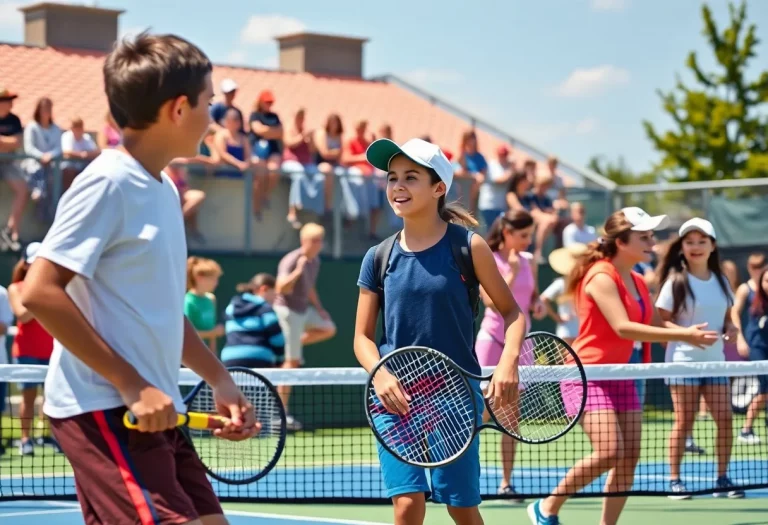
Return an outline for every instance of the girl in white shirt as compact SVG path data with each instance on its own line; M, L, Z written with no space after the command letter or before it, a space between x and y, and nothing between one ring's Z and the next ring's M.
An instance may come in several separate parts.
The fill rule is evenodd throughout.
M733 304L733 294L721 269L714 228L707 220L695 218L683 224L679 231L679 238L672 243L658 266L658 279L662 284L656 304L664 323L686 327L708 322L707 329L724 334L726 340L735 339L737 333L730 320L730 310ZM727 474L733 440L732 419L728 379L724 377L703 377L699 378L668 378L675 414L675 421L669 443L669 455L672 499L690 499L686 488L680 477L680 467L685 448L686 437L691 432L699 405L699 396L703 395L717 427L716 451L717 459L717 477L715 497L739 498L744 496L744 492L734 487ZM680 341L668 342L666 349L666 362L725 362L723 337L708 347L700 349Z

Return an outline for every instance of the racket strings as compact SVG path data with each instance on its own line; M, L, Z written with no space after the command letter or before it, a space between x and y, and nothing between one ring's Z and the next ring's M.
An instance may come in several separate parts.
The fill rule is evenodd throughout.
M203 463L215 474L233 481L249 479L259 474L273 459L278 452L282 431L282 425L280 399L256 376L235 370L231 372L233 379L249 402L253 405L257 422L261 424L261 429L258 435L253 438L242 441L231 441L215 437L212 430L188 429L188 433ZM206 384L193 399L189 406L189 411L213 414L218 414L212 388Z
M578 414L584 396L583 379L580 368L574 363L570 362L570 350L559 340L550 336L530 336L524 340L521 356L525 356L525 361L531 361L532 366L520 366L519 371L519 382L518 397L515 401L500 408L494 407L491 400L492 411L499 425L514 435L530 442L546 441L560 435L568 429Z
M452 367L441 357L418 351L410 351L391 356L386 363L387 370L399 380L403 391L410 395L409 412L403 416L388 413L372 388L369 393L368 401L374 425L385 444L409 463L434 464L450 460L463 451L473 437L475 412L473 396L460 372Z

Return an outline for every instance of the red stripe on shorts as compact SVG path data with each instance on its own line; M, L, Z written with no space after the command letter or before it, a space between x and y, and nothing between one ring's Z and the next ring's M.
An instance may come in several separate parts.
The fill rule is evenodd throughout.
M117 437L110 428L103 411L95 411L93 414L100 431L108 446L116 462L122 478L128 492L130 498L139 516L141 525L156 525L151 509L145 497L144 492L129 465L128 459L124 455Z

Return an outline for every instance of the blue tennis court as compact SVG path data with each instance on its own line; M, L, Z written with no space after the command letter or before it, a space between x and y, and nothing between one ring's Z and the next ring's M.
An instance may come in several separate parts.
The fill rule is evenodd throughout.
M213 485L217 493L277 502L281 499L347 498L352 499L386 499L379 465L347 465L292 468L276 468L263 481L240 487L224 485L214 480ZM0 493L24 495L75 494L74 479L71 475L57 475L53 487L49 474L17 476L0 476ZM566 473L569 467L542 467L536 468L518 467L513 470L513 484L522 494L550 493ZM735 460L730 463L731 479L736 485L768 485L768 456L760 459ZM668 490L669 468L666 462L645 462L639 464L635 474L635 489L642 487L643 491L660 493ZM716 477L716 463L710 460L683 462L681 476L690 490L697 491L713 488ZM481 486L493 487L498 485L501 474L501 468L487 467L482 469ZM586 488L583 492L599 492L606 479L603 475ZM768 488L757 491L768 495ZM748 472L750 477L739 477Z

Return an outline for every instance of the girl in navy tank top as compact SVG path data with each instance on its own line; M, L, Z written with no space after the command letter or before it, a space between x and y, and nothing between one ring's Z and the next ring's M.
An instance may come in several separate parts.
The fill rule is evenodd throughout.
M430 346L446 354L470 372L479 373L480 368L473 350L474 328L473 310L469 303L466 289L452 255L448 229L478 224L464 209L444 203L453 179L453 167L438 146L415 138L400 146L387 139L380 139L369 146L365 155L372 166L387 173L386 197L396 216L403 218L403 229L391 253L383 286L386 299L383 314L386 331L378 345L374 340L380 308L377 282L373 267L375 247L370 249L363 260L358 284L360 289L355 330L354 349L358 361L369 373L383 354L408 345ZM431 484L427 482L427 470L402 463L378 445L379 460L388 496L393 500L396 525L422 525L426 511L426 498L447 505L449 514L457 525L474 525L483 523L478 508L480 501L480 464L479 437L475 439L469 450L456 461L447 466L430 470ZM501 358L485 395L502 404L512 402L518 390L518 359L525 332L525 319L498 269L490 248L482 237L465 230L469 239L476 276L497 310L505 318L505 343ZM408 412L408 400L396 379L382 368L374 380L376 394L393 417ZM481 402L477 409L478 421L483 417Z

